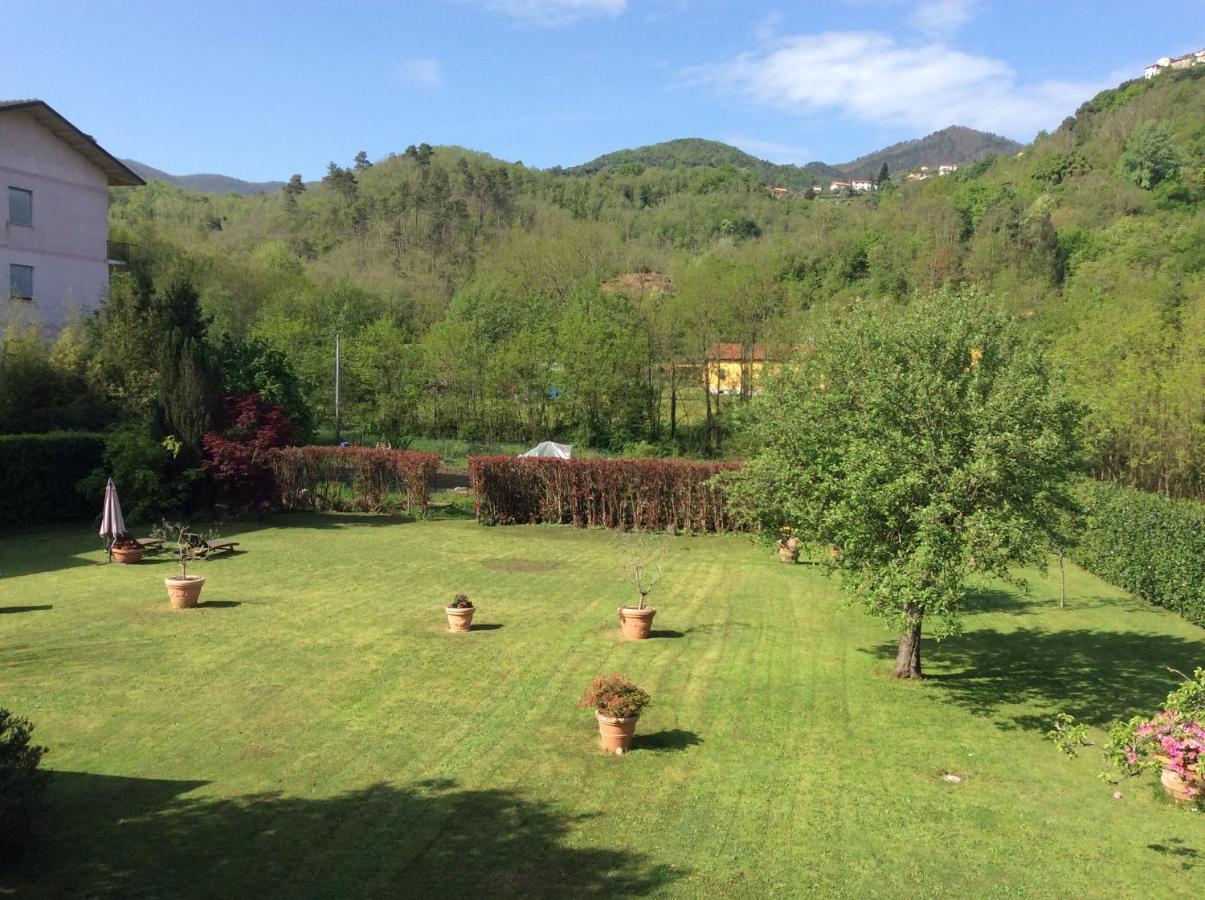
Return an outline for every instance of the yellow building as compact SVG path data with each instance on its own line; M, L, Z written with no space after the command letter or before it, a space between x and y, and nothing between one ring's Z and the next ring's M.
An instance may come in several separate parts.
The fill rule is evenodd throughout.
M748 393L756 393L768 368L773 368L774 364L768 362L765 348L756 344L747 352L741 343L718 342L712 346L708 361L707 383L709 391L714 395L737 395L742 393L743 378L748 378Z

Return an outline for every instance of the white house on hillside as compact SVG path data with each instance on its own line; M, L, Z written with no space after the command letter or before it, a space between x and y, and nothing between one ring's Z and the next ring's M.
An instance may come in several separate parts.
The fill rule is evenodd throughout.
M96 308L107 291L110 264L124 261L124 253L108 244L108 187L144 185L144 180L41 100L0 101L0 179L6 195L0 202L5 222L0 233L0 278L7 279L10 303L30 304L35 317L51 333L59 331L73 313Z
M1145 68L1144 77L1148 79L1153 78L1166 69L1180 69L1205 64L1205 48L1176 58L1163 57Z

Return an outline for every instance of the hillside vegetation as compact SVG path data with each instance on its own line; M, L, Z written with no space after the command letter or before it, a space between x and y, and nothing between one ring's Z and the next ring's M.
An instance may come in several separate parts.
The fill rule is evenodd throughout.
M299 184L272 196L212 196L160 184L113 191L112 237L136 244L135 277L144 292L186 273L198 288L213 340L225 336L277 349L297 373L301 391L321 430L333 426L334 338L342 335L344 425L365 441L421 434L475 441L555 438L615 450L740 454L731 414L740 401L703 391L703 373L717 341L763 345L780 360L839 323L854 302L900 303L948 284L978 284L1007 310L1027 320L1034 340L1047 340L1087 411L1093 467L1102 476L1178 495L1201 495L1205 454L1205 213L1201 204L1205 166L1205 70L1187 70L1105 91L1018 155L992 157L950 176L917 183L894 182L870 197L773 200L758 174L732 165L623 169L582 176L541 172L457 148L414 147L384 160L332 167L323 183ZM122 334L122 298L136 287L117 278L104 322ZM125 397L134 389L117 380L121 362L86 379ZM661 273L663 279L618 278L640 271ZM134 393L150 397L152 380Z

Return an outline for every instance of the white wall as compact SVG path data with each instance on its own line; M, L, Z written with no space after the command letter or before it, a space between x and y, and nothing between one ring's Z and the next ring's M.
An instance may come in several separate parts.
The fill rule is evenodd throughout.
M7 305L10 263L34 266L34 301L27 313L40 320L48 333L58 332L74 312L96 308L108 287L107 249L108 219L107 179L103 172L50 133L23 111L0 112L0 257L0 296ZM14 225L8 221L8 186L33 191L33 227Z

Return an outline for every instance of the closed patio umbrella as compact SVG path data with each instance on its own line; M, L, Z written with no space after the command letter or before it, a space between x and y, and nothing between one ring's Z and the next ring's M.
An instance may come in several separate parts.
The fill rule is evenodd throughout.
M107 547L110 563L112 560L112 546L115 540L126 531L121 507L116 488L112 479L109 478L106 486L102 514L102 518L99 533L101 537L107 539Z

